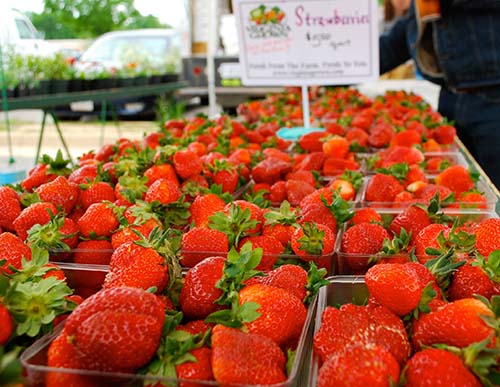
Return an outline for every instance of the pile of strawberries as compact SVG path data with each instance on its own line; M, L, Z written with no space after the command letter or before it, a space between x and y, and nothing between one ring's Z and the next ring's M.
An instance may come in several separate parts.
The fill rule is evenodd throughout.
M477 177L453 154L455 129L416 95L392 91L373 100L350 88L312 89L312 122L323 125L324 131L312 132L291 143L275 135L281 127L299 125L302 118L300 94L294 89L239 106L240 119L223 116L214 120L203 116L166 122L161 129L138 140L120 139L81 156L74 167L58 153L54 159L46 155L21 183L0 188L0 345L6 352L33 342L70 314L47 353L48 366L82 370L78 372L49 372L45 381L48 386L113 384L112 373L142 374L144 385L161 386L161 380L206 380L225 384L267 385L285 382L290 376L295 351L304 350L298 346L314 295L328 282L322 278L328 274L364 274L395 267L426 265L441 289L433 289L444 303L481 294L488 299L498 293L494 250L498 249L499 221L485 210L492 207L491 198L478 190ZM369 306L361 307L368 320L361 325L406 335L405 350L375 354L384 359L394 356L388 372L395 383L411 349L406 315L416 308L398 314L371 293ZM493 282L463 292L457 284L468 283L471 272ZM347 345L340 339L336 350L321 355L326 365L332 352L343 362ZM357 358L380 363L358 348L350 350ZM417 293L428 301L427 281ZM102 271L85 270L86 265L104 265ZM77 268L81 273L62 270L57 266Z

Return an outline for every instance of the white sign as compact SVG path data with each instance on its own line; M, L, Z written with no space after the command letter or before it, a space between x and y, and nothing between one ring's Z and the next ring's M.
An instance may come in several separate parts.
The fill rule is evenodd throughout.
M239 37L241 72L243 83L249 85L322 85L351 84L378 80L379 74L378 30L377 0L277 0L273 1L243 0L233 0L233 7L237 24Z

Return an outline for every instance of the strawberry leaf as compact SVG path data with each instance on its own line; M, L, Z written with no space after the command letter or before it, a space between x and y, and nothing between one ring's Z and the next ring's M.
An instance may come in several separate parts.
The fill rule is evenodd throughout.
M310 267L308 273L308 278L306 286L307 294L304 300L303 299L304 304L308 305L312 301L319 291L321 287L328 285L330 282L324 278L328 271L324 268L318 270L317 265L311 260Z

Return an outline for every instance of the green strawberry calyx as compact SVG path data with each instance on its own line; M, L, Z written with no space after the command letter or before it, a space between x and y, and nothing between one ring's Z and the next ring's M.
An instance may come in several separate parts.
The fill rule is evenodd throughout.
M424 266L432 273L436 280L438 286L444 293L449 288L451 281L452 274L461 266L467 262L463 260L458 262L456 259L455 250L451 247L449 250L441 254L435 258L429 260L425 262Z
M348 221L353 217L355 213L352 209L352 205L343 199L338 191L332 191L332 203L328 205L328 202L324 195L321 195L321 201L323 204L331 213L335 218L337 225L341 225Z
M321 287L328 285L330 282L324 278L328 272L325 268L319 269L313 261L309 261L310 267L307 274L307 280L306 289L307 293L305 299L303 300L304 304L308 305L312 301L319 291Z
M264 214L265 221L265 225L273 225L277 224L291 226L298 226L297 220L297 216L296 211L292 210L291 206L289 202L285 200L280 205L279 210L270 210Z
M324 244L324 239L325 233L323 230L319 230L317 226L313 223L309 222L304 222L301 226L304 235L298 239L299 245L300 250L305 252L309 254L318 256L322 255Z
M488 276L491 280L497 283L500 283L500 250L496 250L491 252L487 259L478 253L476 255L476 259L470 264L473 266L479 266Z
M238 246L239 242L243 237L252 235L247 231L254 229L257 224L257 220L251 218L251 211L247 208L243 209L237 205L233 204L229 208L229 212L227 215L222 212L217 212L213 215L209 217L209 228L224 232L228 237L230 247L231 246Z
M59 231L64 225L65 218L63 214L61 213L54 216L52 214L50 221L44 225L36 224L28 231L28 236L27 241L30 245L55 251L69 251L70 247L62 240L71 238L78 234L77 232L70 234L64 234Z

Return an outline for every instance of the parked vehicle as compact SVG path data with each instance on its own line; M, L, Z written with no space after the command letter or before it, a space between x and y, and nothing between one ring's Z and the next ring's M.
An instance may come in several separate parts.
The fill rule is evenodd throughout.
M43 39L43 35L34 27L29 18L22 13L15 9L9 8L5 6L0 6L0 44L2 48L2 52L12 51L19 54L27 55L48 56L54 54L56 47L49 42Z
M74 64L77 71L81 72L83 77L90 79L94 77L100 77L103 73L113 77L120 78L136 77L142 75L173 73L178 73L180 68L180 39L178 33L171 29L139 29L141 30L118 31L106 33L95 40ZM148 118L154 117L156 96L147 96L114 101L113 108L119 117ZM55 112L58 118L71 118L75 119L87 114L99 114L101 110L100 103L85 102L56 107Z

